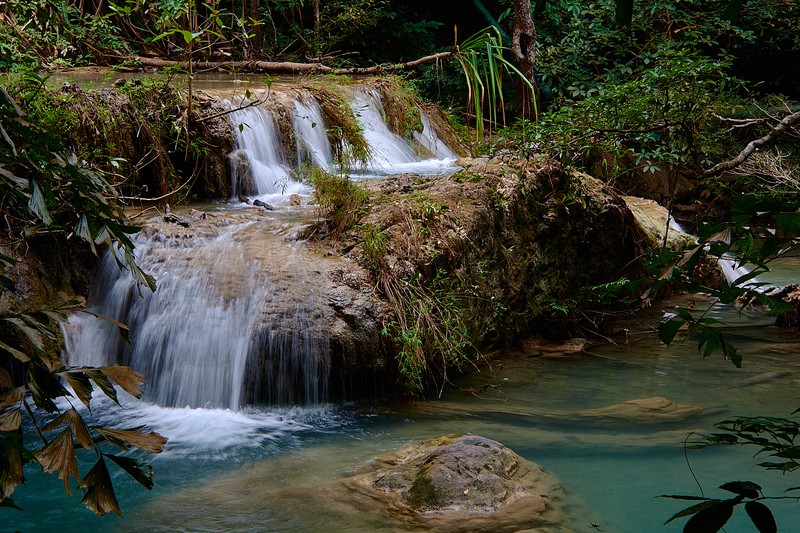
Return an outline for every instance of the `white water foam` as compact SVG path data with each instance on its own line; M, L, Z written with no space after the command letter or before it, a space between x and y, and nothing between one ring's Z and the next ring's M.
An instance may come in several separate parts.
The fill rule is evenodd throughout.
M333 170L333 154L326 130L320 107L316 100L310 97L304 98L299 97L294 100L295 111L293 118L293 123L297 146L297 157L299 163L311 163L329 172Z

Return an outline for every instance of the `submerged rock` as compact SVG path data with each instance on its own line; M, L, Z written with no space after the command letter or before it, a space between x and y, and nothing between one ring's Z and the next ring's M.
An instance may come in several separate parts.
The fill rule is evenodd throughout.
M560 483L554 476L537 465L524 459L498 442L483 437L448 435L408 446L396 452L383 455L371 463L365 471L345 479L343 484L358 496L379 501L391 518L442 531L517 531L521 529L544 532L569 532L562 509L564 494Z
M577 415L582 417L595 418L605 417L645 423L681 420L701 414L704 410L698 407L676 403L664 397L651 397L642 399L636 399L602 408L579 411Z

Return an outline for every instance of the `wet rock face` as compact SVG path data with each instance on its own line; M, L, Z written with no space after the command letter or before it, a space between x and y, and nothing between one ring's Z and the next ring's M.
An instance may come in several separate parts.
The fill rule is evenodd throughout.
M368 471L345 479L344 484L357 494L382 501L393 518L405 517L427 527L433 527L438 531L513 531L530 528L543 528L535 531L567 531L564 517L560 510L564 494L559 481L537 465L524 459L500 443L480 436L458 436L450 435L409 446L397 452L384 455L368 467Z

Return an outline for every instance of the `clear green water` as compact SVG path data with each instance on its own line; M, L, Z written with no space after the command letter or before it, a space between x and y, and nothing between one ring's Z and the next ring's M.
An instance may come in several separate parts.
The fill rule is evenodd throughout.
M460 376L456 388L446 388L441 398L409 404L324 406L316 409L269 409L235 413L223 410L163 408L136 401L122 402L129 425L143 424L171 438L165 452L151 461L156 470L156 487L149 493L118 472L114 478L125 517L96 517L81 507L79 494L66 498L59 480L28 469L28 486L19 488L13 498L26 512L3 511L0 531L402 531L400 525L389 522L379 509L354 508L331 484L379 454L410 442L450 433L476 433L501 442L553 472L565 484L574 532L597 531L625 533L682 531L683 519L662 527L664 520L691 503L657 498L661 494L699 494L681 445L690 430L710 431L714 422L730 416L787 416L800 405L800 337L764 324L771 320L752 310L740 314L724 307L713 313L728 323L727 333L746 359L739 370L717 355L701 360L694 339L678 340L670 348L661 344L652 330L662 310L686 303L688 296L660 303L650 317L629 325L632 332L625 343L592 346L584 353L556 360L507 354L500 358L504 367L480 398L469 392L487 384L488 375ZM796 477L761 471L747 448L716 448L689 452L688 459L707 496L726 497L716 486L731 480L751 480L763 485L765 495L778 496L788 487L800 485ZM646 423L576 416L576 411L606 407L628 400L657 396L702 408L704 413L684 420ZM783 531L793 531L800 519L800 504L787 500L770 504ZM755 531L740 509L725 530L734 533ZM796 279L797 260L790 260L772 276L779 282ZM120 414L101 402L92 415L99 422L116 422Z

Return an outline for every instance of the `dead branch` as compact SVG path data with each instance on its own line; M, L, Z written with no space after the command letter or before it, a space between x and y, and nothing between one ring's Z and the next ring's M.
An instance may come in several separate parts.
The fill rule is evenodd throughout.
M737 167L743 163L760 147L768 143L789 130L800 121L800 110L783 118L776 126L772 127L770 132L766 135L752 141L734 158L730 160L722 162L703 172L703 177L713 176Z
M176 66L182 69L189 70L190 66L194 69L227 69L253 72L255 71L282 74L318 73L340 75L370 75L401 70L409 70L424 64L436 62L454 55L454 51L446 51L427 56L411 61L389 65L378 65L367 67L335 68L319 63L278 62L262 61L234 61L226 62L204 61L179 61L136 56L135 60L145 66L162 68Z

